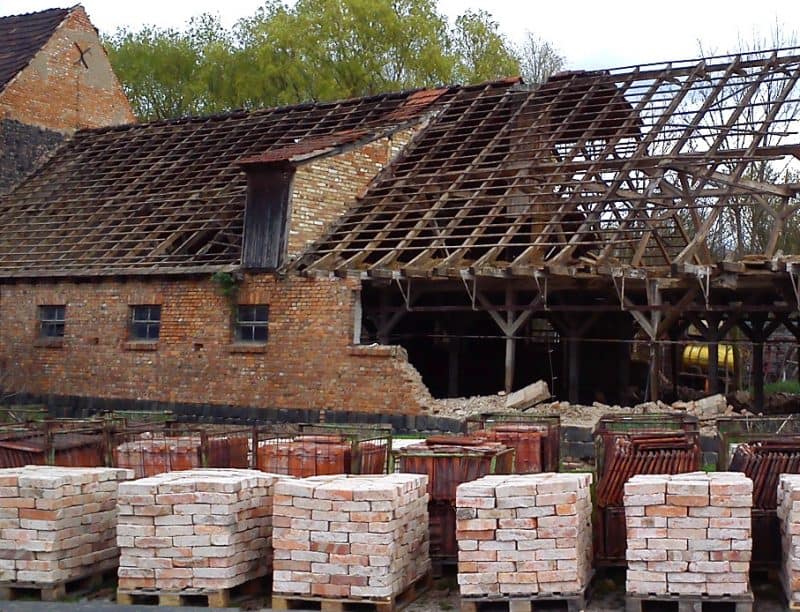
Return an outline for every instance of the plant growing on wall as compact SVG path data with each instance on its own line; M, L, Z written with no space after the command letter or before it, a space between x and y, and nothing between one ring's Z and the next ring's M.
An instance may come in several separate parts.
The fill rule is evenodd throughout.
M236 317L241 277L230 272L217 271L211 277L212 283L216 285L217 291L228 300L230 312L231 321L235 323Z

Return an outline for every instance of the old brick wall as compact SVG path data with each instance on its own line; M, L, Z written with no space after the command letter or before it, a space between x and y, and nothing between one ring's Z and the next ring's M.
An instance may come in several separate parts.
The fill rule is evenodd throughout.
M259 348L232 343L231 304L208 278L189 280L146 280L7 284L0 286L0 365L7 374L6 389L28 393L286 408L336 409L377 412L414 413L431 398L418 373L408 363L402 348L389 346L352 346L354 301L360 285L355 281L291 278L281 279L264 274L246 278L239 292L239 302L270 305L269 341ZM161 334L156 346L128 342L127 325L130 305L161 304ZM59 346L38 346L37 305L66 305L65 336Z
M9 192L13 186L23 178L64 141L65 137L61 133L21 123L17 121L0 119L0 195Z
M68 131L80 128L109 126L135 121L128 101L112 68L95 30L81 6L73 10L50 39L34 57L28 66L15 77L0 94L0 116L51 129ZM76 44L83 50L88 69L79 61L80 56Z
M313 241L321 237L325 230L353 204L356 196L363 191L372 178L400 152L417 130L411 128L396 133L388 138L383 138L341 154L328 157L300 166L295 174L292 195L288 248L288 256L296 256Z

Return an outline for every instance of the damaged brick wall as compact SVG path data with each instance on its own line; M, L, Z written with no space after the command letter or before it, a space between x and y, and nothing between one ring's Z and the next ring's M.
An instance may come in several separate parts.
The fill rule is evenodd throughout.
M376 174L383 168L402 150L417 129L413 128L395 133L389 138L383 138L341 154L328 157L300 166L294 177L288 247L289 256L297 256L312 242L323 235L327 227L342 215Z
M0 286L0 365L7 374L6 390L30 393L284 408L334 409L376 412L415 413L432 400L418 373L408 363L403 348L388 346L352 346L354 310L359 284L353 280L286 278L263 274L246 278L239 291L239 303L269 304L269 341L263 346L241 345L232 341L232 304L209 279L18 283ZM162 304L160 337L155 345L128 342L129 305ZM38 342L37 305L67 305L64 342Z
M17 121L0 119L0 195L9 192L13 186L30 172L64 141L64 136L60 133L21 123Z
M14 78L0 94L0 117L15 119L24 123L56 130L70 131L78 128L107 126L133 122L134 118L130 105L112 68L96 32L83 8L78 5L57 29L51 38L33 58L27 67ZM86 66L80 61L81 56L76 45L82 50Z

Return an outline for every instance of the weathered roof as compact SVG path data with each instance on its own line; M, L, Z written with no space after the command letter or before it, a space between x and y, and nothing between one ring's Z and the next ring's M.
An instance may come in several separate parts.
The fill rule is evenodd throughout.
M73 9L62 9L56 8L33 13L12 16L0 17L0 64L0 92L21 71L25 68L34 56L51 37L56 29Z
M797 129L800 116L800 49L795 48L609 70L568 72L556 75L534 91L492 89L456 96L398 159L371 184L367 192L297 264L298 269L325 273L462 278L467 275L532 277L544 270L573 275L577 269L614 275L658 270L670 272L677 265L704 265L726 257L762 251L774 256L783 220L796 209L788 205L799 187L756 180L755 164L787 156L800 157ZM742 246L742 233L735 235L733 209L766 226L764 241Z
M80 131L48 163L10 195L0 199L0 277L23 277L68 275L127 274L203 271L240 264L246 179L240 162L301 161L359 142L384 136L422 120L434 107L470 88L452 87L431 95L418 91L393 93L324 104L307 104L206 117ZM506 81L480 86L475 90L507 88Z

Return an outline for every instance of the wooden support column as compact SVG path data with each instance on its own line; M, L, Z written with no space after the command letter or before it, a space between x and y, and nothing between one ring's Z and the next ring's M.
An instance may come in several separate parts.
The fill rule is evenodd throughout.
M460 342L459 338L451 338L449 342L448 351L448 397L458 397L459 375L459 356Z
M672 387L673 402L678 399L679 376L680 368L680 354L678 342L679 334L672 332L670 334L670 355L671 365Z
M659 345L655 342L651 342L649 347L650 349L650 365L649 378L650 400L654 402L660 400L660 374L662 369L661 366L661 353Z
M764 342L755 342L752 346L753 355L752 358L752 373L753 395L753 405L756 412L763 411L764 405Z
M570 336L567 340L569 360L568 369L568 399L571 404L579 404L579 399L580 366L579 351L580 344L578 337L574 336Z
M515 366L515 356L516 342L511 331L513 329L514 317L514 313L512 309L514 305L514 296L511 289L507 287L505 295L505 304L507 308L506 315L506 319L505 360L505 370L504 387L506 393L510 393L513 389Z

